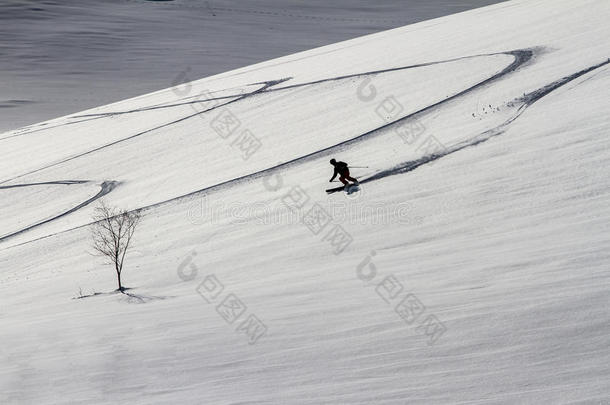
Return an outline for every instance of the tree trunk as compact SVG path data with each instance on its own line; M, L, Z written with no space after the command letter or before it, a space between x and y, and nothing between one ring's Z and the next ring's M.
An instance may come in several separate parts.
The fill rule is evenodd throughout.
M118 270L117 272L118 286L118 291L123 291L123 288L121 284L121 274Z

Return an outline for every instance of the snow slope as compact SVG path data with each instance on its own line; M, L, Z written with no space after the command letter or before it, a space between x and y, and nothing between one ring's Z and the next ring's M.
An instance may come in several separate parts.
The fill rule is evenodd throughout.
M347 39L496 3L503 0L433 0L417 1L385 0L381 3L362 0L305 1L297 0L114 0L94 1L72 0L3 0L0 5L0 131L6 131L80 110L101 105L177 84L285 55Z
M1 403L92 403L337 404L610 403L610 320L608 315L609 159L608 50L610 3L601 1L516 0L315 49L1 134L0 191L0 281L2 329ZM116 293L112 271L90 254L88 224L97 199L146 213L123 277L129 294ZM349 162L362 184L359 193L326 195L330 156Z

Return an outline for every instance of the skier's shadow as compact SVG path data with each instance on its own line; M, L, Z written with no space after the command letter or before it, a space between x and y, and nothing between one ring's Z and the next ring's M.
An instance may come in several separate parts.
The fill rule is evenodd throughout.
M448 150L432 155L424 156L418 159L412 161L408 161L397 165L389 169L383 170L364 179L360 180L360 184L363 184L390 176L406 173L412 171L425 164L427 164L441 158L446 155L455 152L455 150Z

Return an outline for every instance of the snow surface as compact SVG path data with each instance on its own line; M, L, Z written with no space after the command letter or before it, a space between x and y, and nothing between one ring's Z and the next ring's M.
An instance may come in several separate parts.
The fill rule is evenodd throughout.
M351 40L269 61L164 90L1 134L0 292L1 296L0 403L261 404L428 404L523 403L610 404L610 319L608 312L610 217L608 60L609 1L516 0ZM97 199L145 213L123 275L128 294L116 293L113 271L91 254L88 225ZM359 193L327 195L330 156L349 162L362 184ZM234 321L225 304L237 296L246 307ZM261 142L252 155L242 151L244 131ZM339 230L349 235L349 245L336 244ZM262 323L252 329L252 315Z
M364 0L175 0L165 1L143 0L114 0L94 1L72 0L1 0L0 8L0 131L6 131L66 114L165 88L169 86L343 40L499 2L501 0L386 0L379 2Z

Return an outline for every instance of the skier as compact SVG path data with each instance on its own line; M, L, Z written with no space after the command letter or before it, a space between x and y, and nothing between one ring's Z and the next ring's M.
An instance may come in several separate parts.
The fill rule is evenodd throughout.
M334 172L332 177L329 182L332 182L339 173L340 177L339 180L346 186L350 185L347 180L353 181L355 185L359 184L357 179L350 176L349 168L347 163L341 161L337 162L335 159L331 159L330 162L331 165L334 166Z

